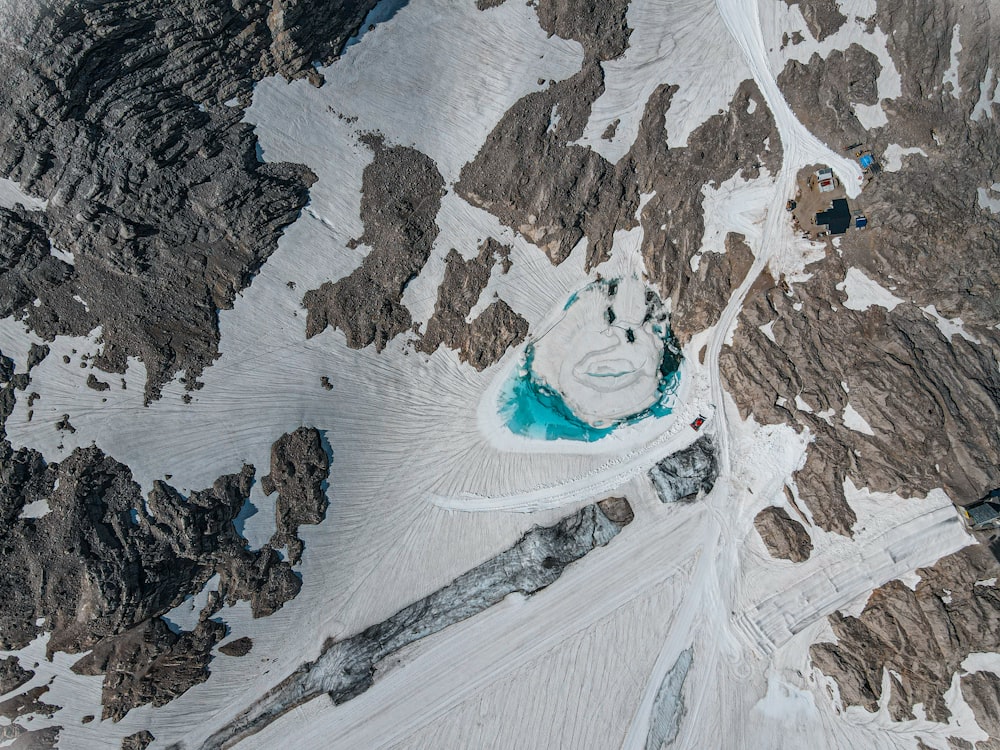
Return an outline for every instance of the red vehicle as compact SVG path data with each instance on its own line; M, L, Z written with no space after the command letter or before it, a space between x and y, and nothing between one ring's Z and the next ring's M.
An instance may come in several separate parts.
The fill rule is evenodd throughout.
M691 423L691 427L696 431L697 431L702 427L706 420L704 416L700 415Z

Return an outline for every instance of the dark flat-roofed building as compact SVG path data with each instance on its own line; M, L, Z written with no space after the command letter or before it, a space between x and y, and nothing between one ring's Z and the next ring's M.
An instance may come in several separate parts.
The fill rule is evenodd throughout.
M844 234L850 225L852 217L847 199L841 198L833 200L831 209L816 214L815 224L818 226L826 226L829 233L833 235L837 235Z

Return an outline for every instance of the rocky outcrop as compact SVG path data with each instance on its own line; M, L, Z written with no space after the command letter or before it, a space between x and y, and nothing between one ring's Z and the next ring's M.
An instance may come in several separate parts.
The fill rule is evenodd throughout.
M145 750L156 739L148 729L129 735L122 739L121 750Z
M104 639L89 653L73 666L73 672L86 675L104 675L102 694L102 718L117 721L133 708L143 705L162 706L194 686L208 679L211 650L226 634L226 626L220 622L203 618L192 632L173 633L161 617L144 622L114 638Z
M234 657L241 657L247 655L252 650L253 642L250 637L245 636L233 640L223 645L219 646L219 652L227 656Z
M0 716L13 720L22 716L35 715L51 718L60 707L42 701L40 697L49 691L49 685L40 685L0 702Z
M754 520L754 526L772 557L789 560L793 562L802 562L809 558L813 547L811 539L805 528L799 521L792 519L784 508L771 506L759 512Z
M536 10L541 27L550 34L566 39L574 39L582 44L588 56L602 61L618 58L626 51L631 30L627 23L628 0L541 0L537 3Z
M15 279L0 271L0 306L13 302L40 335L87 334L100 322L104 347L98 366L121 373L129 356L139 356L148 372L147 397L156 397L162 384L182 370L188 386L217 355L217 310L228 308L275 248L278 237L305 203L314 175L298 165L260 163L255 154L256 139L240 108L224 104L233 99L248 103L254 81L271 74L318 79L311 63L333 58L376 1L294 0L239 5L213 0L117 2L92 5L59 0L50 4L7 3L0 19L9 40L0 45L0 66L8 83L0 94L0 173L18 181L29 193L50 199L47 208L28 219L0 211L1 246L21 257ZM50 257L40 227L56 247L73 254L73 266ZM30 263L43 243L45 256L31 269ZM39 307L25 306L24 295L41 299ZM4 293L8 281L18 294Z
M318 660L305 664L265 696L212 736L202 747L207 750L229 747L260 730L288 711L325 692L337 704L349 701L373 685L377 667L384 660L404 647L485 610L516 591L527 597L555 582L568 566L597 547L607 545L634 517L626 499L618 497L588 505L550 527L533 527L513 546L458 577L446 586L404 608L389 618L343 640L326 642Z
M300 561L304 543L297 537L299 526L319 524L324 518L328 503L325 487L330 468L330 459L324 447L321 435L315 428L300 427L295 431L284 435L272 445L270 473L262 478L261 485L266 495L278 492L275 510L276 530L269 544L276 548L287 547L289 559L293 565Z
M253 467L219 478L211 488L184 496L160 480L144 500L128 468L94 447L78 449L60 463L47 463L31 449L13 450L8 441L0 439L0 547L5 555L0 580L0 648L20 649L42 632L49 632L48 652L91 652L72 667L82 674L104 674L103 698L105 718L118 719L138 704L162 705L208 677L212 648L226 636L226 626L208 618L224 604L247 599L255 616L269 616L300 591L302 581L276 551L278 544L302 550L296 534L299 524L321 522L325 509L324 482L330 464L316 431L303 428L278 440L269 482L282 494L277 505L278 533L261 551L251 551L232 523L248 498L254 475ZM210 577L217 574L220 578L196 628L189 632L173 632L160 616L202 589ZM3 662L3 682L13 689L31 676L14 663ZM24 505L45 499L50 511L37 518L20 517Z
M704 304L697 299L707 289L698 272L691 271L690 258L700 251L705 232L703 187L712 183L719 184L735 175L748 179L759 177L764 167L773 175L779 170L782 156L781 142L772 116L755 84L747 81L741 84L725 112L711 117L692 132L685 147L669 148L664 132L664 118L677 87L660 86L647 102L638 137L629 157L634 162L639 189L644 195L655 193L642 210L641 221L644 232L642 249L646 270L658 284L663 295L672 299L672 308L712 318L719 297L728 298L723 281L706 278L708 285L719 285L708 313L702 312ZM736 250L730 269L719 268L733 276L729 283L740 284L739 269L746 261L746 252L727 239L727 246ZM679 312L672 317L671 326L690 334L696 331L696 324L684 321ZM714 258L707 252L699 261L726 266L726 258ZM720 252L725 248L708 247L709 251Z
M602 69L595 61L586 63L582 71L568 79L551 84L545 91L528 94L513 105L493 130L475 158L463 167L454 191L469 202L489 212L541 248L553 263L561 263L584 236L588 238L587 264L592 267L608 256L614 231L634 225L632 217L638 206L638 196L628 161L613 166L592 149L573 143L581 137L589 117L591 106L604 90Z
M844 705L859 705L873 712L882 694L883 669L890 670L889 712L895 720L914 719L913 706L922 702L928 720L946 722L950 715L944 696L963 660L972 652L994 652L1000 650L1000 593L994 584L1000 567L985 545L973 545L917 572L921 579L914 591L896 580L874 591L859 617L836 614L829 618L838 642L816 644L809 650L814 665L837 680ZM962 680L963 691L971 705L979 706L983 718L989 723L996 716L997 692L990 693L996 680L973 675Z
M714 442L710 436L705 435L688 447L661 460L650 470L649 475L663 503L692 501L712 491L719 472L719 466Z
M823 60L817 52L804 64L794 60L789 61L777 80L789 103L809 130L839 150L847 146L867 140L867 132L855 114L853 104L873 105L879 102L877 80L882 68L877 57L857 44L853 44L844 51L834 50Z
M790 6L797 5L813 37L818 41L822 41L828 36L839 30L847 20L840 10L837 0L784 0Z
M987 733L989 739L975 743L975 750L1000 750L1000 678L994 672L982 671L961 676L960 687L963 698L970 707L980 728Z
M510 266L510 248L489 237L482 245L476 258L466 260L453 248L447 256L444 278L439 288L434 313L428 321L425 332L416 345L418 350L432 354L442 344L458 352L461 360L481 370L497 362L509 348L517 345L525 339L528 329L527 321L513 310L503 299L491 303L469 323L467 319L487 285L494 266L500 264L505 274Z
M680 291L676 306L671 316L671 329L680 345L686 344L694 334L712 326L717 322L735 289L742 283L753 264L754 257L742 234L728 233L725 241L724 252L706 252L699 256L697 270L691 270L690 262L683 264L679 284Z
M432 160L412 147L386 145L379 136L368 136L363 140L374 150L374 160L363 171L361 213L365 233L355 241L371 248L359 267L338 282L328 282L304 295L303 302L308 311L306 334L311 338L331 326L342 330L351 348L361 348L374 344L377 351L382 351L390 340L412 327L411 315L401 301L406 286L421 270L427 261L438 232L436 221L444 186L443 178Z
M10 656L0 660L0 695L7 694L29 681L34 675L33 671L22 668L16 656Z
M3 728L15 730L11 733L16 737L12 743L5 746L5 750L54 750L57 746L59 734L62 730L62 726L52 726L37 730L26 731L18 724L13 724Z

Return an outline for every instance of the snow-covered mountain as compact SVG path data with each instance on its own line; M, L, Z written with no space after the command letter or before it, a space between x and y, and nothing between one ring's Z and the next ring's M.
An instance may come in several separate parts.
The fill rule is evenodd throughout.
M948 0L274 0L9 0L0 10L0 748L748 748L1000 748L1000 603L994 506L980 500L1000 484L1000 6Z

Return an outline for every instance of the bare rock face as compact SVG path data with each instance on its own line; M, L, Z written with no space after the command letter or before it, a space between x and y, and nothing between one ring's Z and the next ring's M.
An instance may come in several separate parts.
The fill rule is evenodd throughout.
M479 371L498 361L509 348L522 342L528 334L528 323L503 300L495 300L471 322L465 322L488 283L494 264L501 264L504 274L510 267L510 248L489 237L483 244L477 257L466 261L454 248L447 255L445 274L439 289L434 314L429 320L424 334L417 344L417 350L432 353L442 344L459 352L461 361L469 363Z
M454 190L473 205L484 209L540 247L554 264L561 263L584 236L589 238L587 262L591 267L608 256L614 231L631 227L639 199L627 160L615 166L589 148L572 144L583 135L592 104L604 90L603 73L596 61L586 62L581 72L540 92L528 94L512 106L491 133L475 159L464 166Z
M277 529L269 544L274 548L287 547L291 564L298 564L304 547L297 534L300 525L314 525L323 521L328 504L325 487L330 468L330 460L323 445L320 433L314 428L301 427L295 431L284 435L272 445L270 473L262 478L261 483L265 494L279 493L275 511Z
M13 720L20 717L32 714L48 717L52 717L59 707L42 701L40 697L49 691L48 685L40 685L0 702L0 716Z
M896 580L874 591L859 618L834 614L830 619L839 642L815 644L810 652L814 665L837 680L844 705L859 705L874 711L880 697L883 668L893 670L889 710L895 720L914 719L912 705L923 702L928 720L945 723L950 715L943 696L962 661L971 652L994 652L1000 649L1000 593L995 586L975 583L997 577L1000 566L984 545L973 545L941 560L932 567L918 570L921 580L914 591ZM987 722L994 721L997 693L988 693L994 680L975 675L969 681L969 694Z
M62 730L62 726L53 726L31 731L26 731L17 723L4 728L12 728L16 737L12 743L5 746L5 750L54 750L57 746L59 734Z
M822 41L828 36L836 32L847 20L840 10L836 0L784 0L789 6L798 5L803 17L806 21L810 32L817 41Z
M20 666L19 659L15 656L10 656L0 661L0 695L8 693L14 690L29 681L34 675L33 671L24 669Z
M52 200L36 220L0 211L0 246L19 257L14 273L0 269L0 309L13 304L41 336L88 333L101 321L104 352L97 365L109 371L123 372L127 356L138 356L148 369L147 398L156 398L163 383L184 370L189 384L217 357L217 310L228 308L274 249L279 235L304 206L314 175L299 165L261 163L255 156L255 136L238 108L223 105L233 97L248 103L254 81L276 72L294 78L311 72L313 60L331 60L376 0L282 0L269 4L236 4L214 0L116 2L94 5L58 0L51 3L6 4L2 14L5 42L0 45L0 61L7 83L0 95L0 174L19 181L26 191ZM41 226L55 246L74 255L72 267L51 257L37 258ZM42 301L40 307L25 306L26 292Z
M689 335L699 330L701 320L710 321L716 318L728 299L730 290L743 280L739 272L749 263L748 249L739 247L736 237L728 238L724 247L712 248L699 259L707 265L705 272L691 272L690 260L700 249L704 233L702 186L712 182L717 184L737 174L746 179L758 178L762 166L775 174L780 166L782 153L780 139L772 116L756 86L748 81L740 85L726 112L710 118L692 133L685 147L669 148L664 133L664 119L676 87L661 86L652 95L647 104L637 140L628 158L634 162L639 189L643 194L656 193L644 207L641 217L644 236L642 249L646 267L665 294L674 301L671 328ZM732 257L715 258L712 254L724 251ZM719 270L724 276L716 278L713 270Z
M743 236L735 233L729 233L725 239L725 253L707 252L700 256L697 271L692 271L689 263L682 264L682 272L687 277L680 282L682 291L671 318L671 328L681 346L688 342L691 336L715 324L726 306L732 293L740 285L751 268L754 257Z
M130 735L122 739L121 750L145 750L156 739L147 729Z
M763 274L749 296L730 347L724 348L720 361L722 375L741 412L768 423L786 423L807 428L814 437L805 466L795 475L799 492L818 526L850 536L855 517L843 495L843 481L850 476L857 486L909 496L943 486L954 499L981 497L983 489L999 484L1000 438L993 426L1000 417L1000 371L997 364L1000 342L995 333L983 328L979 346L960 337L945 338L930 315L906 302L889 311L876 305L857 311L844 306L847 295L838 287L846 276L848 251L811 266L812 278L792 288ZM846 416L848 406L866 421L872 434L857 429ZM832 410L829 422L818 414ZM759 328L770 324L770 337Z
M806 64L793 60L788 63L778 78L778 83L790 104L809 130L827 142L839 148L867 140L867 132L854 113L853 104L873 105L878 102L877 80L882 68L874 54L855 43L844 51L834 50L823 60L816 52Z
M975 743L976 750L1000 750L1000 677L990 671L970 673L962 677L960 681L962 696L972 709L979 727L989 735L989 739Z
M583 44L587 54L599 60L608 60L620 57L628 47L628 41L631 31L627 24L628 0L540 0L536 8L540 26L550 34L566 39L574 39Z
M719 474L719 468L715 445L711 437L705 435L688 447L665 458L659 462L650 470L649 475L663 503L691 501L711 491Z
M758 513L754 520L755 527L773 557L798 562L802 562L808 559L813 547L811 539L804 526L798 521L790 517L783 507L770 506Z
M219 647L219 652L225 655L233 657L242 657L248 654L252 650L253 642L250 637L245 636L233 640Z
M370 136L364 140L375 151L375 159L363 171L361 217L366 231L357 241L372 248L356 271L336 282L325 282L319 289L307 291L302 302L308 310L307 337L313 337L330 326L342 329L351 348L361 348L373 344L380 352L392 338L410 329L412 322L410 312L400 303L406 286L420 271L428 260L438 229L435 221L443 193L444 181L434 162L416 149L402 146L387 146L380 137Z
M193 631L175 634L160 617L148 620L115 638L103 640L87 655L73 665L74 672L87 675L105 674L102 692L102 718L117 721L133 708L143 705L163 706L193 686L208 679L212 647L225 636L226 626L219 622L204 618Z

